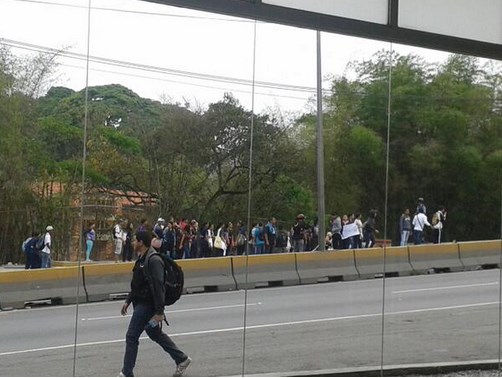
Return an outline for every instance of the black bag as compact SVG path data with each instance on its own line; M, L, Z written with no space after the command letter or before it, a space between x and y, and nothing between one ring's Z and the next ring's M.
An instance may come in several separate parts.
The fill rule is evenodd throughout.
M35 245L35 249L39 251L43 250L45 246L44 240L45 242L45 236L41 236L36 242Z
M150 258L154 255L157 255L161 257L164 268L164 287L165 291L164 304L167 306L174 304L181 296L183 291L184 281L184 275L183 271L179 265L172 259L166 255L156 252L151 254L150 254L145 262L144 268L145 270L145 274L148 280L149 274L148 266Z

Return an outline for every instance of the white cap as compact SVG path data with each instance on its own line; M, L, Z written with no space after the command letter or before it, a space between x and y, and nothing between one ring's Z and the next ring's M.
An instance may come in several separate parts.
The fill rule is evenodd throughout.
M54 228L53 227L49 225L49 226L46 227L46 231L52 231Z
M157 222L164 222L166 221L162 218L158 218Z

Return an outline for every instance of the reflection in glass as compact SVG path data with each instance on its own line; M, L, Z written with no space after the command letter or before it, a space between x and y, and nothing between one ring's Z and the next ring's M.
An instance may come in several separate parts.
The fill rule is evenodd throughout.
M401 266L400 277L385 279L384 349L383 365L441 364L454 366L484 360L499 361L499 325L500 271L496 268L500 261L500 242L491 240L500 238L500 214L492 212L501 205L498 190L500 183L499 170L493 164L498 148L492 138L500 141L498 101L499 84L493 68L497 63L463 55L445 54L441 61L433 62L423 59L437 52L407 53L407 47L397 46L392 68L390 139L388 228L394 245L399 245L400 231L400 220L406 218L404 210L408 208L416 238L411 236L398 247L387 248L385 259ZM390 265L386 264L386 277L394 273ZM424 222L424 233L416 233L421 227L420 220ZM427 218L419 218L416 214L423 211Z
M77 207L79 175L81 167L82 124L67 122L59 117L58 100L71 94L72 90L60 87L64 79L60 72L73 63L75 58L84 56L85 44L81 44L80 33L86 30L87 19L86 6L82 4L70 7L63 4L33 3L2 1L0 16L0 114L0 153L1 219L0 223L2 252L1 264L22 261L25 269L6 270L2 272L2 293L0 303L2 309L16 309L3 312L0 330L4 342L0 351L2 374L11 376L46 375L71 375L73 371L73 351L75 336L76 302L84 297L78 286L78 268L66 264L78 248L78 238L71 238L72 233L79 234L80 215ZM35 250L37 242L24 252L19 247L28 236L39 236L48 242L47 232L51 233L49 242L42 251ZM72 78L83 86L85 76L84 71L77 69ZM49 14L58 18L57 25L47 23L41 14ZM51 269L41 269L41 260L50 262Z
M277 145L285 145L287 161L280 166L281 185L274 186L270 195L279 196L278 200L263 208L255 201L252 217L258 225L274 215L280 228L288 232L294 238L296 221L301 218L309 225L306 232L305 252L256 256L249 255L247 286L255 289L247 291L247 301L258 305L247 307L244 374L276 373L332 371L347 367L374 367L380 364L382 300L382 288L373 281L357 280L361 275L354 265L355 247L325 252L311 252L318 246L311 241L321 236L315 234L316 226L316 108L313 101L307 103L300 101L286 123L280 124L285 131ZM368 167L364 166L365 151L358 151L360 141L378 141L377 134L357 123L354 110L363 104L364 98L359 99L361 85L351 85L351 78L333 75L334 68L340 66L340 56L353 54L340 47L340 39L323 34L323 71L330 79L331 90L324 90L326 108L324 125L326 169L326 222L331 234L331 222L334 212L341 215L361 212L364 222L371 208L384 209L384 192L364 191L371 182L366 175L385 181L385 142L367 143L363 148L373 147L379 154L370 154L377 162ZM311 86L309 97L314 98L316 82L316 32L260 23L258 27L256 81L271 74L270 69L260 67L270 61L283 62L281 74L290 88L296 85ZM387 106L386 87L376 97L379 107L374 105L371 111L386 123ZM284 119L285 111L278 109L270 117L271 121ZM374 278L372 274L363 272L362 278ZM271 44L279 47L276 52L267 47ZM257 101L266 101L261 94L257 94ZM275 152L278 159L282 159L281 150ZM381 266L384 260L381 254L377 263ZM301 196L293 194L294 187ZM378 52L378 44L372 47Z
M29 289L21 288L15 306L23 306L25 292L37 291L34 306L50 302L63 305L1 313L0 332L7 341L0 351L2 371L5 375L95 375L97 366L105 366L102 375L117 375L124 351L124 336L129 318L118 315L124 294L128 289L134 255L129 248L131 233L145 221L151 230L159 217L179 225L170 253L183 264L190 293L167 311L170 335L195 359L189 375L225 375L333 371L339 369L383 369L390 365L489 359L498 360L500 326L500 270L490 269L500 263L500 179L500 96L499 63L458 55L443 56L437 65L428 60L435 52L415 49L326 34L322 34L326 200L326 235L316 234L318 210L316 203L316 32L138 2L92 5L88 2L34 3L0 0L9 5L0 12L1 60L0 162L2 263L19 259L19 243L30 233L54 226L53 276L65 283L56 293L41 269L30 272ZM436 231L425 229L425 246L405 245L400 248L398 221L406 207L413 217L419 196L424 198L429 222L443 204L447 211L440 245L431 244ZM354 214L363 222L375 215L374 248L356 248L365 244L343 238L332 240L338 223ZM136 373L158 375L175 369L173 362L159 363L157 345L144 341ZM270 224L276 228L274 253L257 256L249 235ZM303 218L308 226L302 249L315 250L320 240L329 240L328 250L292 253L294 225ZM210 251L208 234L228 234L227 248ZM83 242L92 223L95 233L89 256L85 255ZM115 225L125 244L116 255ZM248 240L238 245L238 229ZM2 309L6 306L4 290L0 295ZM88 52L86 32L91 25Z

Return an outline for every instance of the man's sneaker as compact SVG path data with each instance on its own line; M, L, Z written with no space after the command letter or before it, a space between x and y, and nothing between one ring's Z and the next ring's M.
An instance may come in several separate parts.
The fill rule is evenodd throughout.
M126 377L122 371L119 373L119 377Z
M175 373L172 375L175 377L181 377L185 371L192 361L193 360L189 357L187 357L187 359L179 364L178 363Z

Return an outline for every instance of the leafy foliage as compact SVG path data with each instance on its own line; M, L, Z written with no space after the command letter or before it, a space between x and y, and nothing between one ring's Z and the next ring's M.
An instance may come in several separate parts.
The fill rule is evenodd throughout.
M253 221L275 217L288 228L297 213L302 212L310 219L316 218L316 114L303 114L285 125L272 114L255 114L244 108L231 93L204 109L195 110L175 104L164 104L141 97L119 84L93 87L78 92L62 87L46 88L56 67L54 56L39 56L31 60L15 57L3 46L0 50L0 217L1 262L19 260L18 243L33 230L41 230L46 224L58 222L59 244L70 234L84 174L85 193L96 191L112 196L122 192L142 194L136 200L150 207L153 198L156 213L212 221L246 220L249 199ZM432 65L415 55L402 56L382 50L369 59L351 63L355 76L333 78L330 95L325 98L324 130L326 213L367 213L372 207L384 211L386 195L386 174L388 170L388 225L392 228L405 206L413 210L417 197L425 197L430 212L443 203L449 210L446 231L449 240L491 239L500 237L500 193L502 182L502 76L493 63L482 67L476 58L453 55L443 64ZM82 164L85 134L86 164Z

